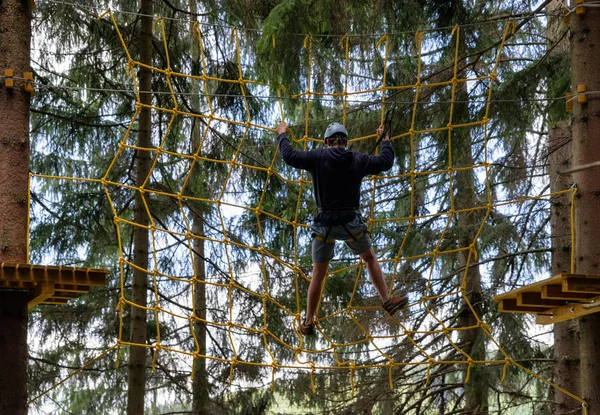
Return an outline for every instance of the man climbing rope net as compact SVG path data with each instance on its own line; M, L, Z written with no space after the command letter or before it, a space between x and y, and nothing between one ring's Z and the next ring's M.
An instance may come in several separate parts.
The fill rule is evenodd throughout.
M336 122L329 124L325 132L325 142L328 147L307 151L301 151L293 149L286 135L288 126L284 121L277 126L279 150L285 163L293 167L306 170L311 174L318 212L311 227L313 237L312 248L313 271L308 291L306 318L299 326L299 330L303 335L310 336L315 334L315 317L324 279L327 273L330 261L333 257L336 239L344 241L352 253L359 256L366 264L370 278L383 302L382 308L391 315L408 304L408 297L390 297L379 262L373 250L367 227L359 211L360 201L360 189L363 178L368 175L375 175L390 169L394 162L394 155L389 136L384 134L384 126L380 126L376 131L381 138L382 155L374 156L347 150L348 132L343 125Z

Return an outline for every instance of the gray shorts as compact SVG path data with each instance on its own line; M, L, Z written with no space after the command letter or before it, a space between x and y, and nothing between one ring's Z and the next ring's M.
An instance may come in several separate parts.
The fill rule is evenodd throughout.
M362 218L358 215L354 220L344 225L335 225L330 227L324 226L312 225L311 229L313 233L312 250L312 256L313 262L328 262L333 258L334 254L335 240L344 241L353 254L359 255L367 251L372 245L371 239L367 231L367 227ZM327 241L323 240L326 236Z

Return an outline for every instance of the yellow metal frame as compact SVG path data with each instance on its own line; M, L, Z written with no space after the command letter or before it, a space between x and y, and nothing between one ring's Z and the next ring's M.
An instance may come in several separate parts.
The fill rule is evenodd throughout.
M5 81L5 87L8 89L12 89L14 86L14 81L13 79L14 73L13 69L5 69L4 73Z

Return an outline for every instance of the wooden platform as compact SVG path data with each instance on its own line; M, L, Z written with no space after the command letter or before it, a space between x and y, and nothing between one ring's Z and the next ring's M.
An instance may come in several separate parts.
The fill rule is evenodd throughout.
M495 296L494 300L499 302L499 312L520 313L529 313L536 314L536 323L541 324L550 324L580 317L600 311L600 275L580 274L560 274L551 278L527 285L506 293Z
M93 286L105 286L106 276L110 271L103 269L98 269L22 264L0 263L0 289L24 289L31 292L31 297L28 305L29 309L39 304L65 304L70 300L77 298L81 294L89 292Z

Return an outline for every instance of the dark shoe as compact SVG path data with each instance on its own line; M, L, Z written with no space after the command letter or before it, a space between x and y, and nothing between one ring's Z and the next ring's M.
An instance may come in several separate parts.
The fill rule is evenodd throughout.
M304 322L299 324L298 330L305 336L314 336L315 334L315 324L313 323L308 323Z
M407 296L403 296L401 297L390 297L387 301L383 303L382 307L388 314L392 315L398 311L398 310L402 309L407 305L409 300Z

